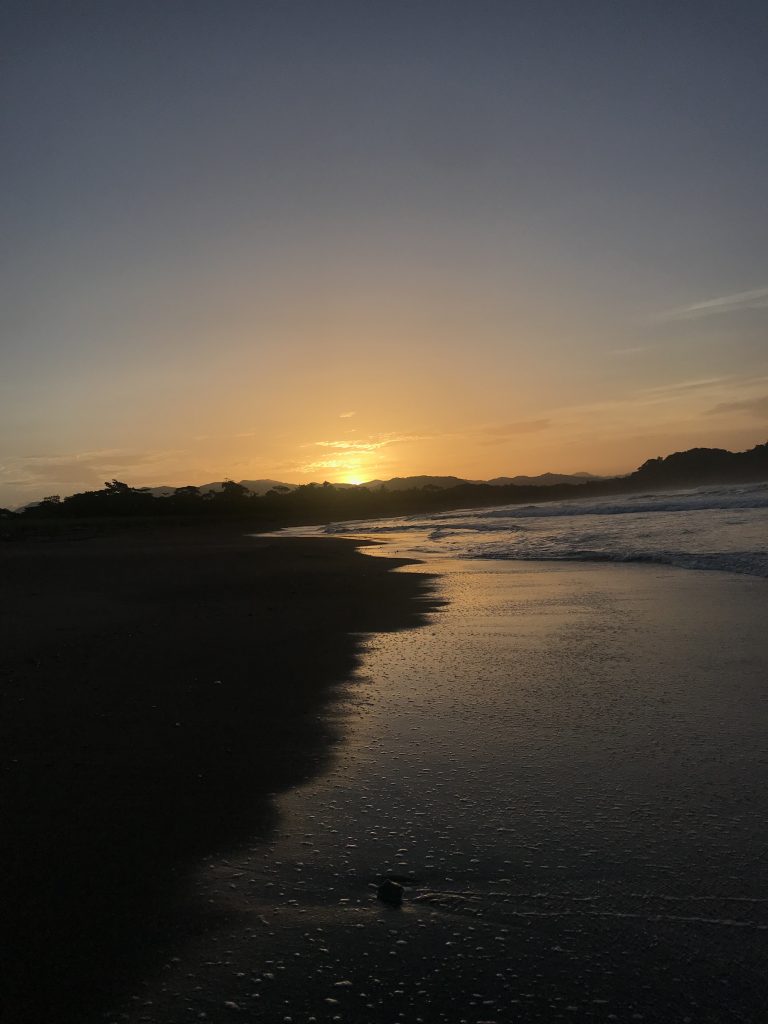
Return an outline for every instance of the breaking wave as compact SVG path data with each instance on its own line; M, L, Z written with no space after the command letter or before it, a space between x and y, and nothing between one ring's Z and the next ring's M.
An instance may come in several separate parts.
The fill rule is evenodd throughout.
M467 509L382 520L335 523L319 529L328 534L372 537L386 542L389 549L404 556L485 559L645 563L670 565L688 569L726 571L768 578L768 483L711 487L685 491L495 507L488 509Z

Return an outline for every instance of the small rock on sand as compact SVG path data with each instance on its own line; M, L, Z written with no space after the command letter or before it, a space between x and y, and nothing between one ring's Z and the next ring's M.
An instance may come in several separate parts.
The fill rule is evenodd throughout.
M387 879L379 885L377 891L377 896L379 900L388 904L398 906L402 904L404 891L403 886L397 882Z

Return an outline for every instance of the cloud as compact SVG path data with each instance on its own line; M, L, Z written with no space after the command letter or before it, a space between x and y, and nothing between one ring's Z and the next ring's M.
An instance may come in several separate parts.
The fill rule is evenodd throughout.
M318 441L313 444L317 446L347 452L368 452L377 450L395 442L387 441L370 442L366 441L356 441Z
M551 421L548 419L518 421L499 425L494 425L481 428L481 432L498 437L502 439L523 434L534 433L549 428Z
M401 434L392 433L349 440L322 440L303 444L303 448L316 448L329 450L329 457L294 465L295 470L304 474L309 474L324 470L335 470L347 472L370 471L374 465L379 467L383 464L380 454L382 450L397 445L427 440L436 435L428 434Z
M0 467L0 482L18 487L40 489L44 484L47 490L61 485L102 486L105 479L128 470L137 472L183 453L169 450L157 451L133 452L118 449L109 449L54 455L35 455L15 457L8 460Z
M621 357L628 356L639 355L640 353L648 351L652 346L642 345L638 345L617 349L609 350L607 354L611 356Z
M768 375L757 376L749 375L727 375L718 377L692 379L643 389L635 394L641 399L645 396L649 396L654 399L661 397L672 397L698 391L705 391L721 392L726 396L735 390L748 390L754 388L764 382L768 382Z
M707 412L711 415L716 415L743 412L762 418L768 419L768 395L764 396L740 401L720 403Z
M737 378L730 376L708 378L700 378L651 387L642 390L639 394L662 395L671 395L677 393L716 388L726 383L732 386L737 384Z
M356 411L350 411L346 412L339 413L339 418L347 419L352 417L356 415Z
M414 442L428 439L432 435L402 434L388 434L384 435L376 435L368 438L348 440L324 440L312 442L304 447L310 447L314 446L332 449L350 454L355 453L363 454L379 450L383 448L402 443Z
M323 470L340 470L345 471L350 469L349 464L341 459L330 459L326 460L318 460L296 467L297 470L303 473L312 473Z
M750 310L768 308L768 286L752 290L723 296L663 312L653 319L663 321L678 321L698 319L711 316L738 313Z
M258 437L264 436L261 431L251 430L243 432L215 434L201 434L191 436L190 440L197 442L206 441L226 441L234 439L240 439Z

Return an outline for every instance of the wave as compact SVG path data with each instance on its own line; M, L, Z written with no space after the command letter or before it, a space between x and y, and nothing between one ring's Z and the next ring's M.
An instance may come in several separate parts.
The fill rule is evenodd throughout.
M617 515L722 510L734 510L768 508L768 489L763 493L744 495L710 494L699 497L687 496L663 498L657 497L643 501L632 498L610 503L586 500L577 502L521 506L503 506L471 513L480 519L532 518L569 517L590 515L613 516ZM443 515L449 517L458 513L448 513Z
M524 552L500 551L467 552L458 556L465 559L489 559L524 561L565 561L658 564L697 570L734 572L768 579L768 555L756 551L695 553L678 551L618 552L583 550L575 550L568 552L538 552L531 550Z
M380 520L334 523L321 528L324 533L374 537L390 542L401 555L471 559L626 562L670 565L690 569L727 571L768 578L768 483L712 487L686 491L477 509L465 509Z

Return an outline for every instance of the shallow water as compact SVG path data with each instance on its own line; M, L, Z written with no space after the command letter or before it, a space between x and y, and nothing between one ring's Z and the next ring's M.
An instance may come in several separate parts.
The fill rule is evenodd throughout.
M768 939L766 783L768 779L767 651L764 639L765 583L758 579L657 568L448 562L428 566L443 573L437 588L449 602L424 629L369 638L363 665L337 718L346 736L330 773L281 799L282 823L274 842L242 849L201 867L195 886L217 918L205 936L179 953L137 1020L224 1018L235 1011L276 1021L741 1020L757 1020L768 1002L764 968ZM386 874L401 877L407 889L402 910L377 902L375 886Z
M542 502L528 505L510 505L484 509L464 509L370 521L344 522L293 532L372 537L387 543L391 552L415 557L440 558L593 561L657 563L687 568L727 571L768 577L768 483L714 486L676 491Z

